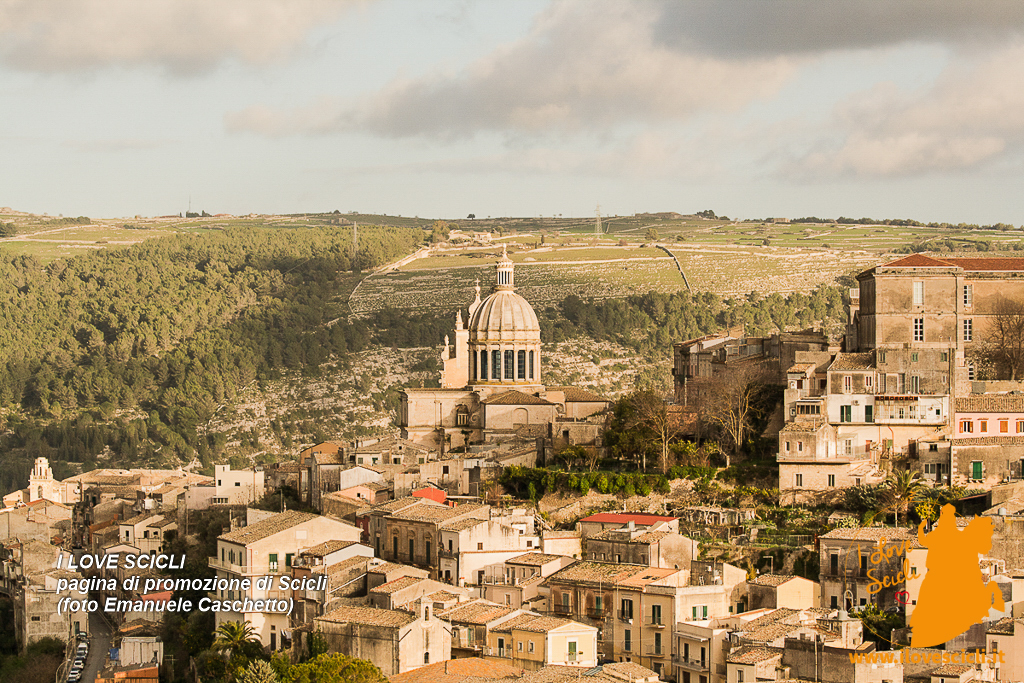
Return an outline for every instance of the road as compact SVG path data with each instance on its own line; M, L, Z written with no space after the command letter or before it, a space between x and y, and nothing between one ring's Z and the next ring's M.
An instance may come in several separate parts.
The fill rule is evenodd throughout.
M102 614L98 612L90 613L89 627L90 625L89 652L85 667L80 680L84 683L92 683L103 666L110 647L112 638L111 627Z

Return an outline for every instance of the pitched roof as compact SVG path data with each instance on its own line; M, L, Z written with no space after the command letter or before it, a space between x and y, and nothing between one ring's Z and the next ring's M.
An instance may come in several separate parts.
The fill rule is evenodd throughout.
M411 623L417 619L416 615L408 612L347 605L315 619L317 621L325 621L335 623L351 623L384 627L400 628Z
M978 412L987 413L1024 413L1024 395L975 395L965 397L955 398L954 404L956 413Z
M990 622L987 633L991 635L1014 635L1014 619L1010 617L1004 617L994 622Z
M486 405L555 405L552 402L542 398L516 390L511 390L493 395L480 402Z
M958 267L969 272L1014 271L1024 270L1024 258L1014 257L935 257L922 254L914 254L880 266L885 268L916 267L926 267L941 268Z
M874 352L863 352L861 353L839 353L827 370L846 371L855 371L870 370L874 368Z
M441 661L406 672L390 676L391 683L459 683L467 678L491 680L519 678L524 671L507 664L478 657L468 657Z
M546 387L547 392L555 391L564 392L565 402L609 402L609 400L595 393L579 387L569 386L550 386Z
M762 574L747 582L750 584L762 586L769 586L776 587L798 577L791 575L767 574Z
M579 520L583 522L612 523L619 523L626 524L631 521L635 524L649 526L659 522L665 522L675 520L675 517L663 516L650 514L634 513L598 513Z
M461 519L444 522L440 526L440 530L458 532L478 526L476 525L487 523L488 520L473 518L469 518L465 519Z
M559 559L565 556L551 554L547 554L539 552L529 552L506 560L506 563L511 563L532 566L540 566Z
M913 254L911 255L883 265L882 267L949 267L949 264L942 260L921 254Z
M814 420L812 421L803 421L786 423L784 427L780 430L780 433L815 433L827 424L823 421Z
M947 663L932 671L930 675L933 676L953 676L958 677L963 674L974 669L974 666L966 664L961 664Z
M855 528L838 528L820 536L821 539L860 540L901 540L914 537L908 529L888 527L857 527Z
M543 633L568 625L575 624L579 626L586 626L568 619L532 614L522 614L497 625L492 631L509 633L513 630L520 630Z
M443 612L438 613L439 617L449 621L482 625L507 616L517 611L513 608L497 604L486 600L476 600L469 602L463 603Z
M744 646L732 652L727 659L728 663L747 664L755 664L781 656L783 652L781 648L776 648L753 646Z
M318 517L318 515L292 510L280 513L251 525L221 535L217 539L225 541L244 545L258 541Z
M403 576L369 590L370 593L387 594L391 594L403 589L408 588L421 582L427 580L422 578L411 576Z
M657 542L674 533L669 531L647 531L634 535L630 535L623 529L607 529L591 537L591 540L612 541L627 543L648 544Z
M323 557L329 554L358 543L357 541L329 540L313 546L303 551L303 554L315 557Z
M467 503L454 508L442 505L422 506L401 510L392 514L391 518L438 523L468 514L483 507L483 504L471 504ZM421 501L430 499L417 499Z

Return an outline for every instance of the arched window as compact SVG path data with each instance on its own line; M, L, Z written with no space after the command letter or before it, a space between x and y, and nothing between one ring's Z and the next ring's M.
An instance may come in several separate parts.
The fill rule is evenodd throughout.
M535 379L534 368L534 352L532 349L529 353L529 376L530 380Z
M492 379L501 381L501 352L498 350L493 350L491 354L492 372Z
M488 374L487 351L483 349L480 353L480 358L479 373L480 371L479 379L483 380L487 380Z
M514 371L514 351L510 350L506 350L504 353L504 379L512 380L515 376Z
M526 379L526 350L520 350L517 354L517 373L518 379L522 380Z

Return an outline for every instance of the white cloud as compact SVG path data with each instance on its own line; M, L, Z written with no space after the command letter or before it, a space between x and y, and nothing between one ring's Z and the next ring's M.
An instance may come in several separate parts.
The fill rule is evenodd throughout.
M387 137L425 136L446 139L465 137L488 131L534 136L575 134L587 131L605 131L622 122L648 123L683 119L697 112L737 110L755 99L772 96L796 69L796 61L787 57L761 56L741 60L717 58L683 51L657 42L654 37L661 4L580 1L555 3L537 18L529 34L516 42L501 46L458 73L438 73L420 79L397 79L378 92L351 103L330 99L284 112L256 107L228 116L228 128L274 135L359 130Z
M789 173L813 175L897 176L933 171L950 171L974 168L1010 152L1024 142L1024 91L1017 85L1024 80L1024 44L1018 43L986 55L969 64L962 62L947 69L933 85L919 92L901 92L890 84L881 84L852 98L838 107L833 118L831 140L823 140L810 152L788 167Z
M288 54L299 46L309 30L320 23L334 20L344 8L356 0L0 0L0 61L26 71L63 72L110 66L156 65L175 73L191 73L208 70L229 57L261 65Z

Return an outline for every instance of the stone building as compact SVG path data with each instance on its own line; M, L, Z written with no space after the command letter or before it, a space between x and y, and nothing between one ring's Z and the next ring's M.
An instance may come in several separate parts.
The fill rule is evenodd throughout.
M821 608L852 610L870 604L882 607L895 604L895 593L906 589L904 561L917 539L910 530L903 528L879 527L834 529L820 537L820 583Z
M539 320L531 305L515 291L513 261L504 252L496 265L496 278L492 293L481 301L479 284L475 300L469 306L468 323L464 322L461 309L456 315L454 345L447 336L441 354L442 366L440 388L408 389L402 390L399 420L403 437L444 450L512 437L525 430L532 436L560 438L567 432L570 441L593 447L601 447L594 429L582 429L574 436L572 424L585 424L588 418L606 409L608 401L589 392L576 391L571 387L546 387L542 382L542 358Z

